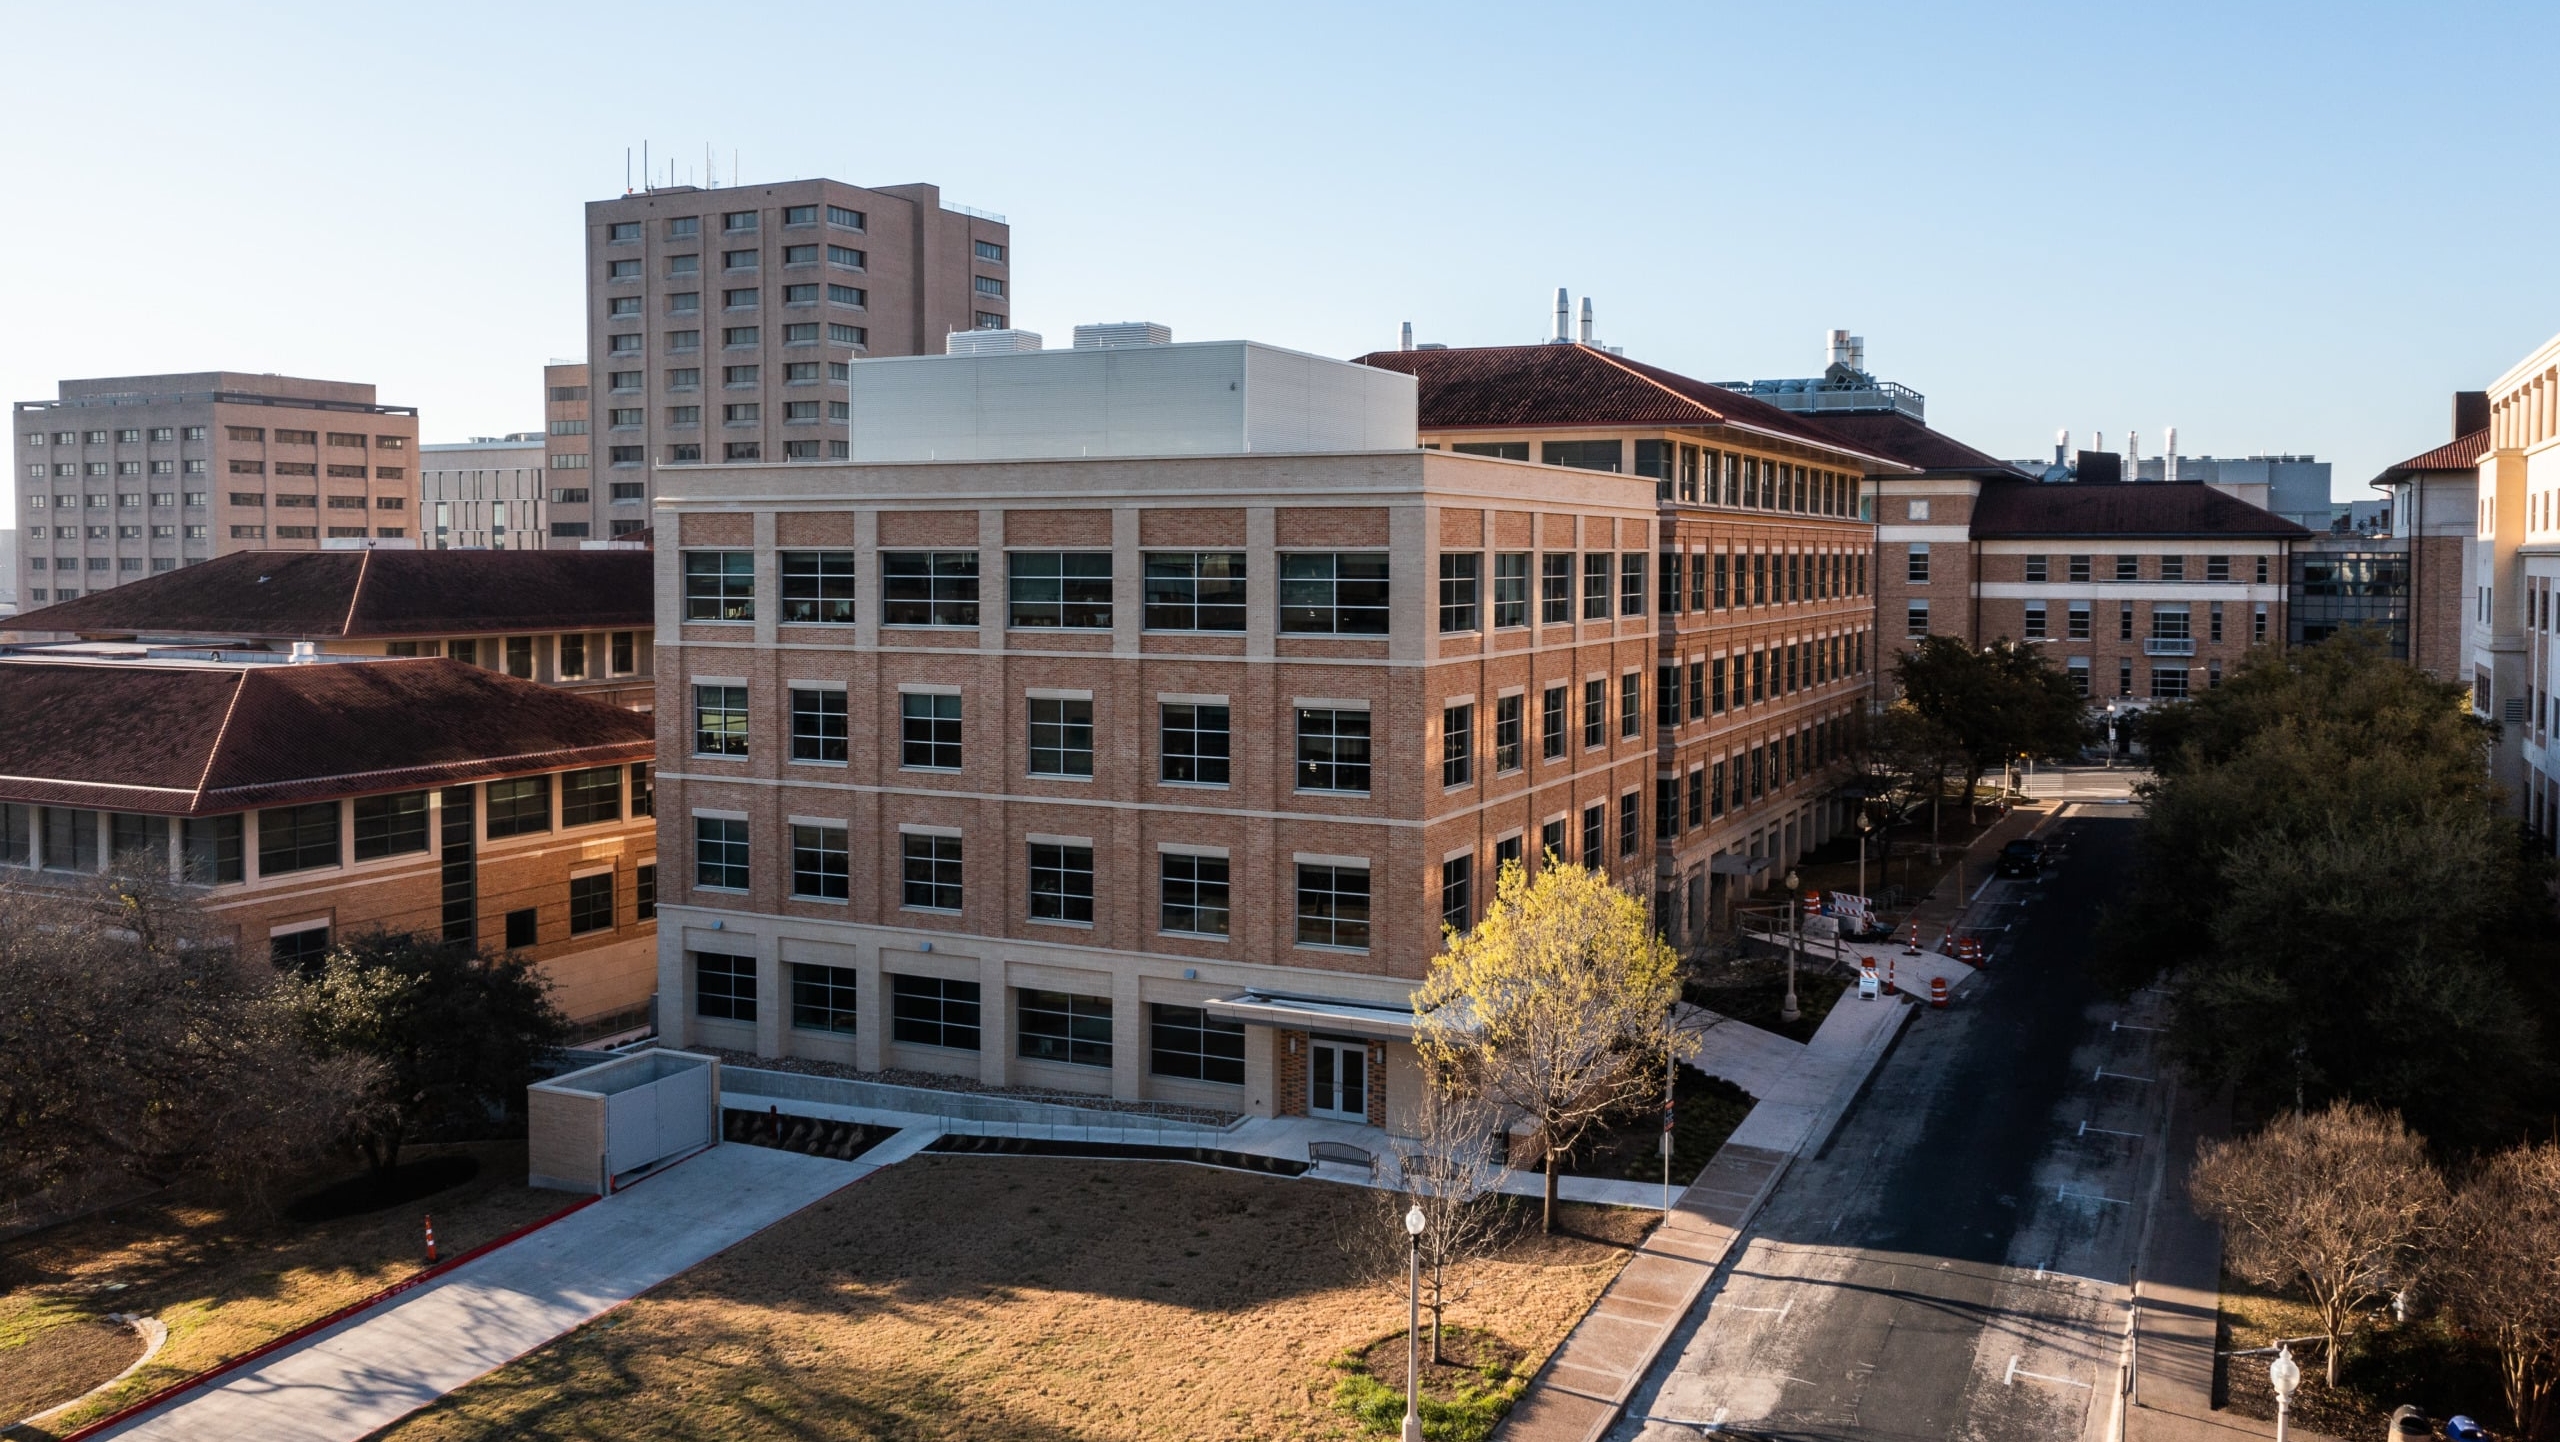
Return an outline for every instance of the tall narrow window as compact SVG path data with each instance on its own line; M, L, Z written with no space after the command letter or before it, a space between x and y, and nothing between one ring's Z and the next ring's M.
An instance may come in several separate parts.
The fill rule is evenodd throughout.
M1479 629L1479 571L1481 556L1476 553L1443 553L1440 560L1439 603L1439 630L1443 633L1461 633Z
M1474 738L1473 723L1474 708L1471 703L1444 707L1442 742L1443 787L1461 786L1471 783Z
M1497 774L1521 769L1523 762L1523 720L1524 698L1518 693L1497 698L1494 731L1495 762Z

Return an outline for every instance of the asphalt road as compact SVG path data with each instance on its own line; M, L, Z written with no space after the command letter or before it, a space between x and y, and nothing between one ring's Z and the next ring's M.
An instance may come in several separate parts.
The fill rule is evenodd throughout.
M1990 969L1946 1011L1920 1011L1826 1148L1794 1166L1738 1253L1641 1386L1613 1438L1673 1442L1706 1433L1786 1439L1968 1439L1997 1442L2103 1437L2110 1420L2123 1324L2123 1284L2155 1181L2168 1082L2153 1057L2159 1006L2147 995L2119 1004L2091 985L2084 965L2096 919L2126 861L2132 819L2122 814L2062 823L2071 855L2038 883L1998 882L1982 896L2008 928Z

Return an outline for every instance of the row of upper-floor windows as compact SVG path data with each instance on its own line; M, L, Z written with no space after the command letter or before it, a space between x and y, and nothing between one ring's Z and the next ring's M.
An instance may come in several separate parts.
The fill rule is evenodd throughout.
M650 767L643 763L548 773L443 789L439 817L425 789L212 816L179 818L78 808L0 804L0 865L60 872L97 873L113 862L157 870L171 864L172 844L180 879L196 885L222 885L435 851L440 828L447 846L493 840L606 824L653 814ZM480 797L478 828L470 825L475 796Z
M789 346L825 343L861 349L867 346L867 327L837 322L811 322L793 322L782 326L782 343ZM644 354L644 336L635 332L607 336L607 354L618 360L633 360ZM702 332L696 328L661 332L662 348L671 353L688 353L703 349ZM748 348L763 345L761 326L744 325L722 328L719 343L724 348Z
M814 266L822 262L842 269L861 270L868 268L866 252L846 246L811 242L783 245L780 249L780 260L785 267ZM761 270L764 252L759 247L716 251L720 270L732 272ZM698 277L703 271L703 253L696 251L665 256L665 275L670 278ZM607 278L614 280L636 280L642 278L642 262L637 259L617 259L608 261Z
M1784 700L1803 691L1866 674L1866 633L1860 631L1784 643L1732 654L1658 665L1656 683L1657 726L1672 727L1702 720L1763 702Z
M129 477L208 474L208 462L197 457L181 460L61 462L54 463L28 462L26 472L30 479L85 477ZM226 463L229 475L327 476L338 479L366 479L369 468L358 464L330 464L323 468L316 463L232 458ZM406 480L406 467L383 466L370 468L373 479L396 481Z
M867 227L864 212L831 204L805 204L780 207L780 222L786 228L821 224L860 232ZM718 213L711 218L719 234L734 236L747 235L761 231L764 213L753 209ZM662 238L677 241L699 237L703 233L705 216L664 217L660 222ZM608 222L605 240L613 244L638 243L644 239L644 223L639 221Z
M1497 776L1526 770L1532 743L1543 763L1565 763L1576 747L1588 752L1642 736L1644 677L1631 669L1615 678L1590 677L1575 683L1552 682L1540 690L1534 739L1525 730L1531 719L1526 689L1496 696L1489 707L1474 700L1444 704L1438 741L1439 776L1444 789L1473 785L1482 760ZM1365 705L1293 706L1294 790L1307 793L1369 794L1373 784L1372 714ZM1231 785L1234 754L1233 709L1225 697L1158 701L1152 771L1161 785L1223 788ZM1088 781L1096 777L1095 703L1090 693L1026 693L1020 718L1025 775L1037 779ZM957 687L901 686L898 691L895 763L902 770L956 773L964 769L973 744L965 692ZM841 766L851 760L853 712L846 687L797 684L788 687L780 737L791 762ZM738 760L752 755L757 724L749 687L724 681L694 684L690 744L695 756ZM1803 660L1808 676L1814 661L1808 649Z
M22 440L27 447L117 444L136 444L148 442L201 441L208 439L208 426L193 425L182 427L129 428L23 433ZM359 433L326 432L326 444L335 448L401 450L408 449L408 437ZM273 443L314 446L321 444L323 433L311 430L277 428L272 431ZM238 442L268 442L269 428L234 425L225 427L228 440Z
M1661 560L1661 610L1667 614L1861 597L1867 594L1868 573L1865 553L1774 548L1749 550L1665 551Z
M2022 602L2021 639L2032 641L2055 639L2094 640L2096 603L2084 601L2065 602L2061 633L2054 632L2053 604L2042 599ZM2189 602L2149 604L2148 640L2191 645L2197 634L2195 609ZM1914 597L1906 603L1906 636L1916 638L1931 634L1931 602ZM2112 628L2118 641L2138 640L2136 605L2130 600L2115 603ZM2204 640L2220 644L2226 640L2225 603L2212 601L2203 609ZM2269 605L2254 602L2249 620L2249 639L2252 644L2268 641L2270 633Z
M841 424L850 421L850 402L808 400L783 402L780 415L786 424L808 424L823 420ZM719 406L718 424L732 426L761 424L761 402L735 402ZM666 406L662 421L666 429L694 429L704 425L704 407L698 404ZM646 408L636 406L611 408L608 413L608 425L617 430L638 430L646 425Z
M2052 555L2033 553L2019 556L2022 579L2029 582L2065 581L2072 582L2192 582L2228 583L2245 580L2262 585L2270 580L2270 558L2264 554L2235 557L2225 554L2121 554L2103 557L2090 554L2063 554L2058 576ZM1931 546L1917 542L1906 549L1905 580L1912 584L1927 584L1931 578Z
M850 374L850 362L787 361L781 368L785 385L848 381ZM760 364L722 366L720 383L724 389L758 386L762 380ZM701 390L705 381L702 367L676 367L664 371L664 387L671 391ZM635 395L645 388L646 371L632 370L608 372L609 392ZM588 434L587 421L552 422L553 434Z
M1543 464L1616 473L1629 472L1657 480L1657 500L1844 518L1859 516L1862 504L1860 477L1853 474L1669 440L1589 439L1536 442L1536 457ZM1449 443L1453 453L1526 461L1532 457L1530 440Z
M1533 558L1538 564L1536 607L1540 625L1645 614L1648 557L1643 552L1492 553L1490 578L1484 552L1443 552L1439 562L1434 619L1443 634L1530 626ZM1389 557L1386 551L1284 551L1276 554L1278 627L1283 634L1385 636L1391 627ZM1142 560L1142 627L1157 632L1243 632L1247 627L1249 554L1237 551L1146 551ZM1114 555L1107 551L1007 551L1003 615L1009 628L1107 630L1115 624ZM973 550L893 551L879 552L881 622L886 625L972 627L982 625L982 553ZM855 551L787 550L777 553L779 620L787 624L853 624L857 617L857 560ZM745 550L688 550L683 553L682 617L689 622L748 622L756 619L756 553Z
M730 287L720 291L720 307L728 311L759 308L762 295L758 287ZM830 283L823 286L826 303L855 308L867 308L867 292L859 287ZM664 310L670 314L697 314L704 308L702 291L692 290L666 293ZM817 282L782 285L781 300L784 305L817 305L820 301L822 288ZM607 303L607 319L637 318L644 313L641 296L611 298Z
M540 653L535 636L522 636L386 641L384 654L394 657L448 657L522 679L536 679ZM639 674L638 660L642 652L636 631L605 632L602 647L592 644L589 633L567 632L548 638L554 677L559 680L587 680Z
M1741 813L1752 803L1784 791L1790 785L1818 774L1845 755L1848 715L1844 712L1763 743L1753 744L1691 768L1685 776L1657 777L1655 803L1657 839L1668 840L1730 813Z

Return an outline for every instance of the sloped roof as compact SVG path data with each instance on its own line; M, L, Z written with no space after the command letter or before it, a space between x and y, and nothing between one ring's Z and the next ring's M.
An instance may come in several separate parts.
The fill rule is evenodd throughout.
M558 768L647 760L654 752L654 724L648 716L448 659L423 658L356 662L241 665L0 660L0 800L195 816L333 797L442 785Z
M1581 344L1542 345L1378 352L1356 358L1356 363L1415 375L1419 387L1419 427L1426 431L1620 426L1736 426L1863 459L1885 459L1789 412L1737 392Z
M2014 478L2021 473L2011 464L1979 451L1895 410L1846 413L1826 413L1812 419L1818 426L1860 450L1893 459L1932 473L1954 473L2002 479Z
M652 624L653 564L650 552L634 550L555 551L350 550L240 552L22 613L7 624L10 630L104 636L136 635L292 639L421 636L550 630L640 628Z
M2410 473L2436 471L2468 471L2475 470L2490 448L2490 432L2485 427L2436 448L2390 466L2375 479L2378 484Z
M2218 537L2272 539L2306 538L2309 530L2201 482L2046 484L2019 479L1985 484L1975 505L1970 531L1974 539L2097 537Z

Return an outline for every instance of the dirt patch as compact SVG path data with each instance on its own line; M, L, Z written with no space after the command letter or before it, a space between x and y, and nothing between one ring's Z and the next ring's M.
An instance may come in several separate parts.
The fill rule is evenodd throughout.
M0 1244L0 1348L64 1321L118 1311L158 1317L169 1329L169 1339L149 1363L105 1395L24 1436L58 1435L170 1382L201 1371L407 1277L424 1266L421 1208L414 1205L310 1224L252 1214L186 1194L161 1194ZM518 1141L417 1148L420 1161L458 1152L477 1162L478 1175L435 1196L432 1206L440 1246L447 1257L562 1208L569 1196L525 1188L524 1144ZM0 1373L12 1381L31 1371L62 1397L85 1390L47 1372L0 1360ZM359 1176L361 1167L346 1166L307 1178L287 1196Z
M385 1434L400 1441L617 1437L642 1442L803 1437L958 1442L962 1439L1342 1438L1360 1435L1360 1422L1333 1405L1338 1359L1404 1325L1401 1271L1391 1287L1346 1274L1344 1228L1378 1222L1374 1198L1354 1188L1168 1164L927 1155L899 1164L731 1249L594 1324L448 1397ZM1620 1268L1654 1219L1650 1213L1567 1206L1573 1236L1520 1235L1448 1317L1453 1325L1496 1329L1520 1348L1523 1372L1538 1366Z
M1670 1170L1673 1186L1684 1187L1699 1175L1756 1102L1740 1087L1685 1066L1680 1067L1674 1122L1674 1150ZM1565 1169L1569 1174L1657 1182L1665 1176L1660 1150L1659 1101L1582 1138Z
M1793 1023L1781 1020L1787 987L1785 962L1757 958L1736 964L1710 979L1694 979L1684 984L1684 1000L1718 1014L1799 1042L1808 1042L1849 985L1847 978L1800 964L1795 977L1800 1016Z
M100 1317L79 1317L37 1330L14 1345L0 1347L0 1425L58 1406L109 1380L140 1357L147 1344L132 1327Z

